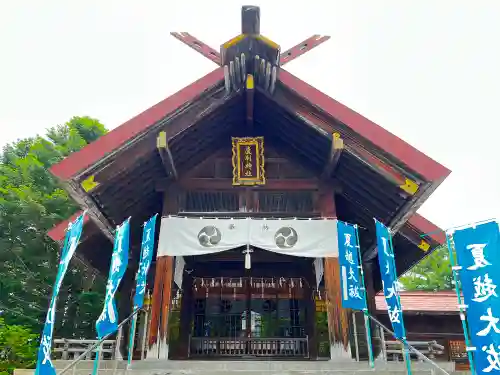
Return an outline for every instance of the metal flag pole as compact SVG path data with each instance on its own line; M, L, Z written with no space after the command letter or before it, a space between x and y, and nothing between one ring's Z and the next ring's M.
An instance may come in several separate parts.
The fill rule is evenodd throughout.
M371 328L370 324L368 308L367 309L368 304L366 288L363 268L361 262L362 257L361 256L360 242L358 228L357 224L355 224L354 227L356 235L357 245L358 259L360 263L358 266L359 267L361 280L364 292L365 306L363 310L363 314L365 327L367 346L368 350L369 362L371 368L374 368L374 359L372 343L371 336Z
M455 291L457 296L458 305L460 312L460 317L463 330L466 347L466 350L471 370L471 375L476 375L476 368L475 370L473 355L470 349L471 347L468 329L466 319L466 313L464 307L462 303L461 292L459 286L459 278L457 273L459 268L455 263L453 251L452 246L449 235L445 232L446 241L450 260L455 287Z
M439 233L444 233L446 240L446 245L448 250L454 283L460 315L461 323L464 335L467 355L472 375L476 375L476 370L474 362L474 357L471 349L472 347L467 324L465 307L462 302L461 293L459 286L459 279L458 272L461 267L455 263L455 261L452 244L449 236L447 232L475 225L483 224L488 222L495 221L495 219L489 219L483 220L477 222L450 228L446 231L440 230L423 234L419 237L424 237Z
M401 307L401 316L402 324L401 324L403 339L403 343L404 356L407 372L408 375L412 375L411 364L411 359L409 351L409 347L406 338L406 331L403 318L403 310ZM395 262L394 254L394 250L392 238L392 235L389 235L389 241L392 254L393 255L392 259L393 265L392 269L393 275L393 279L396 280L396 284L398 283L397 278ZM398 301L399 306L402 306L400 300L399 289L396 294L396 297ZM398 289L399 285L396 285L395 288Z
M102 343L101 344L100 342L95 351L96 355L93 368L92 375L97 375L99 370L100 362L101 349Z
M132 319L130 328L129 333L129 340L127 357L127 361L126 370L129 370L131 365L133 355L135 339L135 335L137 318L137 313ZM137 281L138 277L139 277L140 267L140 261L139 264L139 269L136 274L135 280ZM135 294L137 294L137 289L136 287L134 295ZM138 307L134 306L134 310Z
M132 360L134 348L135 338L136 325L138 314L136 314L132 319L129 335L128 355L127 362L127 370L130 368Z

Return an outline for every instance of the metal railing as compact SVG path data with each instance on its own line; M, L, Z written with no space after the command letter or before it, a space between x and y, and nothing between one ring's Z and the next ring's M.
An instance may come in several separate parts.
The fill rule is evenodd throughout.
M93 352L105 342L108 338L112 336L115 332L106 335L99 340L95 340L93 344L92 344L83 352L75 359L58 373L57 375L63 375L73 368L81 361L86 359ZM118 326L119 332L123 326L141 311L143 309L136 309L134 312L121 322ZM115 353L118 353L119 349L119 341L115 345ZM114 359L116 362L116 354Z
M444 351L444 347L438 344L434 341L429 342L419 341L413 341L401 340L396 337L394 333L377 319L371 315L367 314L370 320L374 322L381 332L381 345L383 360L388 361L388 356L389 354L398 355L392 359L404 358L404 351L408 351L411 357L415 358L430 365L444 374L451 375L432 359L425 355L424 353L430 354L434 357L438 353ZM386 341L383 332L388 334L395 340ZM397 354L395 352L394 346L399 344L399 349ZM420 347L422 351L416 348L416 346Z
M308 337L298 338L282 337L270 338L200 337L189 336L188 351L188 358L195 358L238 357L242 358L255 357L302 359L309 358L309 349ZM411 359L427 363L444 374L449 375L449 373L433 360L443 355L446 348L435 340L427 341L400 340L394 337L394 333L376 318L367 314L370 321L374 322L379 329L380 338L372 338L379 347L380 354L376 361L382 360L388 362L404 360L404 350L408 351ZM107 340L115 333L104 336L101 340L86 340L58 339L54 340L56 357L73 361L60 371L57 375L63 375L76 366L80 361L94 359L97 354L104 360L116 360L121 359L119 349L121 336L119 333L116 340ZM357 361L366 359L368 350L366 336L362 334L358 335L354 329L354 349L351 345L351 352ZM137 315L143 309L137 309L117 326L121 332L123 326Z
M213 357L262 357L285 358L309 358L308 337L300 338L291 338L287 337L279 338L251 338L245 337L241 338L229 337L193 337L189 336L189 351L188 358Z

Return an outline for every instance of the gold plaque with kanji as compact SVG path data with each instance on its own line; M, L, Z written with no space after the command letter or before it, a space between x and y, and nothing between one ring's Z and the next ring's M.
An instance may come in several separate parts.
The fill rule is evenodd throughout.
M265 184L264 157L264 137L252 137L238 138L232 137L232 155L233 177L233 185L261 185Z

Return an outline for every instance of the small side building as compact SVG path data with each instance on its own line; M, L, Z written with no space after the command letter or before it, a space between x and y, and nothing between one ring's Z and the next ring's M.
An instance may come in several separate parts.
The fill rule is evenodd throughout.
M437 356L439 359L457 362L466 362L465 343L456 294L454 291L401 291L401 301L408 340L418 342L430 342L434 341L438 344L444 347L443 353ZM377 319L387 327L391 327L387 311L387 306L383 294L378 293L375 297ZM391 340L387 334L387 340Z

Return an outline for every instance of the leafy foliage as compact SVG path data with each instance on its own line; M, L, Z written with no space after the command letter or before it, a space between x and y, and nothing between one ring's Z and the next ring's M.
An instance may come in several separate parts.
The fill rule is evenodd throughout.
M15 368L30 368L34 366L36 362L37 344L37 334L33 334L29 329L19 325L6 325L4 319L0 318L0 375L4 375L11 374Z
M8 326L22 325L34 332L41 332L56 275L59 252L59 246L46 236L47 230L68 217L78 209L48 170L49 167L106 133L105 127L96 120L88 117L74 117L69 122L49 129L45 138L40 136L20 140L5 146L0 156L0 309ZM98 277L79 260L74 257L64 281L58 300L58 311L55 335L61 337L87 338L96 336L93 324L100 311L104 288L104 282Z
M404 275L399 279L405 290L439 291L440 290L452 290L454 287L450 260L448 250L446 246L442 246L435 250L412 268Z

